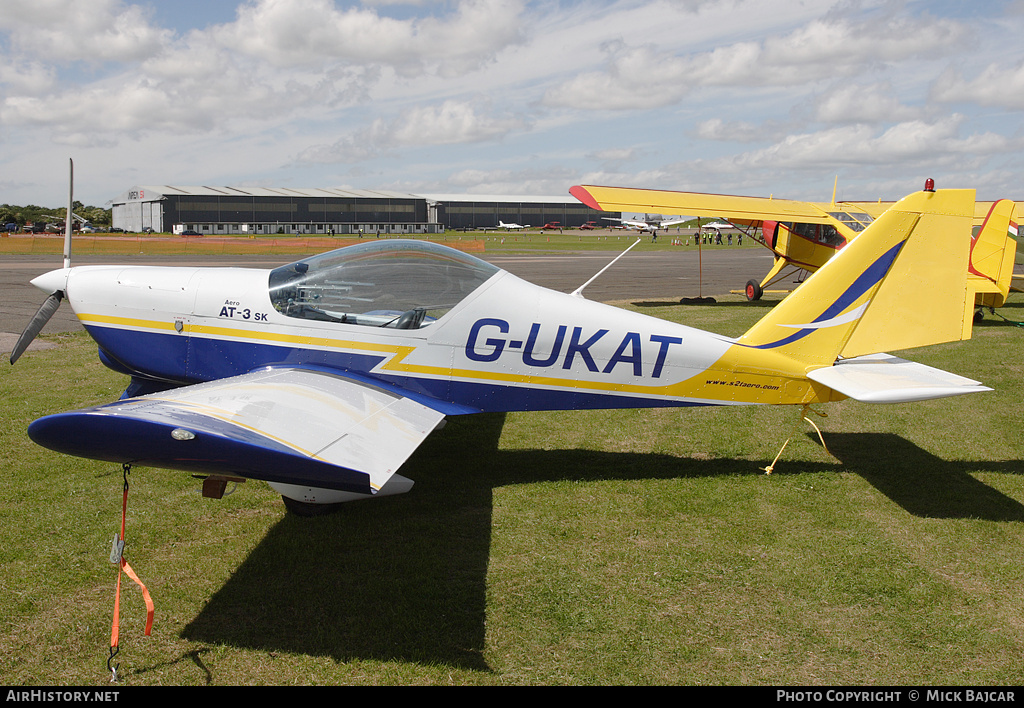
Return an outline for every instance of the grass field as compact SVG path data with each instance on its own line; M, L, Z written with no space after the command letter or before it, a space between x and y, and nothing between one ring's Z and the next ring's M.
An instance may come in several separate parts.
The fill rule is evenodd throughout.
M792 408L701 409L532 413L457 417L427 441L401 471L417 483L407 495L351 504L335 516L309 519L291 517L266 485L250 481L219 502L199 497L199 484L182 473L138 468L130 475L126 557L151 590L157 613L152 637L144 639L142 595L129 582L122 591L120 664L123 685L411 684L1018 685L1024 682L1024 442L1020 422L1024 329L991 317L976 327L973 340L914 351L909 358L981 380L994 392L917 404L878 407L846 402L822 407L826 451ZM122 472L116 465L69 458L35 447L24 433L30 420L49 413L115 399L126 382L97 363L95 348L82 334L51 337L57 348L27 354L0 379L1 436L8 463L0 484L0 684L108 686L107 661L116 573L108 559L111 537L120 527ZM616 304L729 335L738 335L766 310L726 295L712 308L663 303ZM793 438L770 477L762 471L792 433ZM1013 302L1001 312L1011 320L1024 320L1024 307Z

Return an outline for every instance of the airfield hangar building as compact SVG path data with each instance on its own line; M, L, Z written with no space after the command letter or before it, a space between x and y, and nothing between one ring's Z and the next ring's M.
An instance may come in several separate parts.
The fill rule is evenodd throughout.
M570 229L593 221L600 224L603 216L620 217L619 213L595 211L571 198L462 195L423 195L367 190L207 187L137 186L112 199L112 226L131 232L153 231L180 233L187 230L210 236L240 234L261 235L284 234L423 234L440 233L447 229L459 230L493 228L501 221L537 227L553 223Z

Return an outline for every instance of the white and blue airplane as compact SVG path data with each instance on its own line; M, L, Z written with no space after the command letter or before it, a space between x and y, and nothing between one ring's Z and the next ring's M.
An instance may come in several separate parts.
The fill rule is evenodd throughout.
M27 431L34 442L62 453L132 465L179 469L218 480L237 477L268 481L295 513L318 513L340 502L408 491L413 482L396 473L416 447L449 416L496 411L775 404L804 406L847 399L878 403L907 402L989 390L979 382L882 353L970 337L974 301L965 284L974 210L973 189L915 192L897 203L740 338L722 336L536 286L471 255L426 241L388 240L353 245L272 269L127 266L64 266L31 281L49 296L12 353L12 364L64 299L98 345L101 362L131 378L120 401L36 419ZM905 293L930 293L925 302Z
M686 222L687 218L675 218L667 219L656 216L645 215L645 219L602 217L606 220L620 222L627 229L656 234L658 230L663 229Z

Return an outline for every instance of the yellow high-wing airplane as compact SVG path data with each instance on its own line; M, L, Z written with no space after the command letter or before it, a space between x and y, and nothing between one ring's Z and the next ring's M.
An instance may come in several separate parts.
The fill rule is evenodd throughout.
M633 212L654 211L724 219L770 250L776 258L773 267L763 279L747 281L745 291L748 300L759 300L765 288L802 270L814 273L877 218L892 206L892 202L844 202L818 203L782 199L587 185L572 187L569 192L583 203L597 210ZM974 292L976 308L1002 306L1010 290L1016 251L1017 217L1015 203L1007 199L994 202L975 202L975 223L968 266L968 287ZM929 179L926 190L935 188Z

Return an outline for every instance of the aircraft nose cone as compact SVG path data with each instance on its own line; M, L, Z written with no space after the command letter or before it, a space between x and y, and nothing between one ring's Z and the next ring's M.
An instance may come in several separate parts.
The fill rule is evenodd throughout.
M46 293L49 294L59 291L66 291L68 278L70 273L70 268L62 268L45 273L31 280L31 284Z

